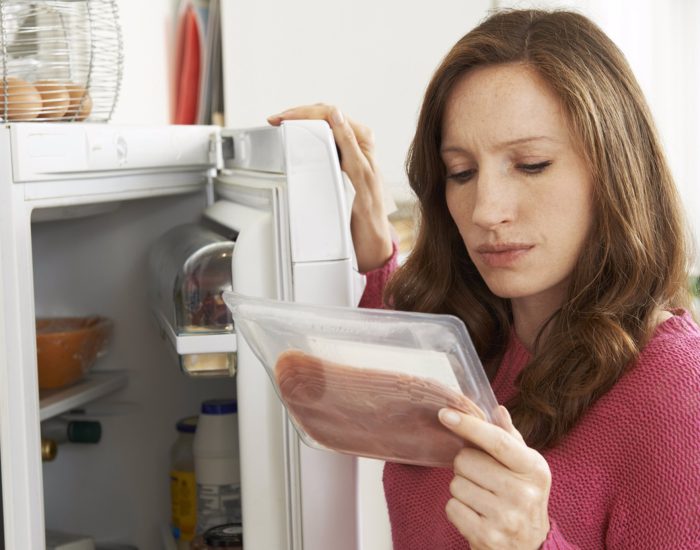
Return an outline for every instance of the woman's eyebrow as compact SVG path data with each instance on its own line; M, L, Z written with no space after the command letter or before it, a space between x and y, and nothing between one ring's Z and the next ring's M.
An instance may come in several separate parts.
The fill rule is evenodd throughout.
M496 144L493 148L498 149L502 149L511 147L515 145L519 145L532 142L542 141L546 141L554 143L560 143L560 141L548 136L539 135L541 136L527 136L516 138ZM452 145L448 143L448 144L441 147L440 152L441 154L446 153L469 153L469 151L463 147L456 145Z

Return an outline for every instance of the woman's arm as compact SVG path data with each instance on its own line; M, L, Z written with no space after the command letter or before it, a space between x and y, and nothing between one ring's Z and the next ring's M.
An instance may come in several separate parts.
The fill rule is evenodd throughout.
M367 283L363 294L358 307L380 309L384 307L383 296L383 292L390 277L397 267L398 249L395 239L392 243L392 254L388 261L382 266L367 273Z

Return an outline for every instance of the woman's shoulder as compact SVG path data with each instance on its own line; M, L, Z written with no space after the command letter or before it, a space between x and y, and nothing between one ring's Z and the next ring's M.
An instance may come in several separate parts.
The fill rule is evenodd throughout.
M688 311L675 311L673 316L659 324L635 363L600 401L602 406L595 416L599 421L597 434L607 446L601 452L612 449L608 454L615 460L605 464L617 472L616 507L628 514L644 515L651 522L654 518L677 529L692 530L687 521L682 520L688 506L697 501L697 495L700 488L700 471L697 466L700 459L700 330ZM619 524L617 529L623 529L628 524ZM654 512L654 506L658 507L659 513Z
M696 370L700 369L700 330L689 311L681 309L671 311L672 315L658 325L653 334L640 353L637 364L675 363L688 366Z
M700 333L700 329L687 310L675 310L672 316L657 326L653 335L641 351L637 359L628 371L616 384L615 393L624 394L630 399L638 403L649 412L670 414L674 410L681 416L690 415L700 417Z
M697 443L700 439L700 330L688 312L674 312L674 316L661 323L636 360L614 386L592 406L580 428L588 436L594 434L604 442L613 457L629 472L643 471L666 479L667 473L660 472L668 465L675 464L677 468L694 468L700 458L700 448ZM700 482L700 478L693 473L693 486Z
M676 308L678 309L666 310L663 313L663 321L658 324L654 336L662 335L691 334L700 335L700 328L694 319L692 313L686 309L682 308Z

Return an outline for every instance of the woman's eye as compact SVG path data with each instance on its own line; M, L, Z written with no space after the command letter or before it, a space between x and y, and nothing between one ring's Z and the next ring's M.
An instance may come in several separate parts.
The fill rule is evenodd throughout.
M542 172L553 163L550 161L543 161L543 162L532 164L516 164L517 168L527 174L537 174Z
M464 183L468 181L473 177L476 172L476 169L470 169L450 174L448 174L447 179L452 180L458 183Z

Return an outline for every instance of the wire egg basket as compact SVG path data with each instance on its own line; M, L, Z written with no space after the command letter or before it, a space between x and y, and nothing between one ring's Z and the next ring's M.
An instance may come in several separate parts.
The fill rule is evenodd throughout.
M117 10L116 0L0 0L0 119L5 122L31 121L36 122L83 121L106 122L111 118L118 97L123 67L122 39Z

